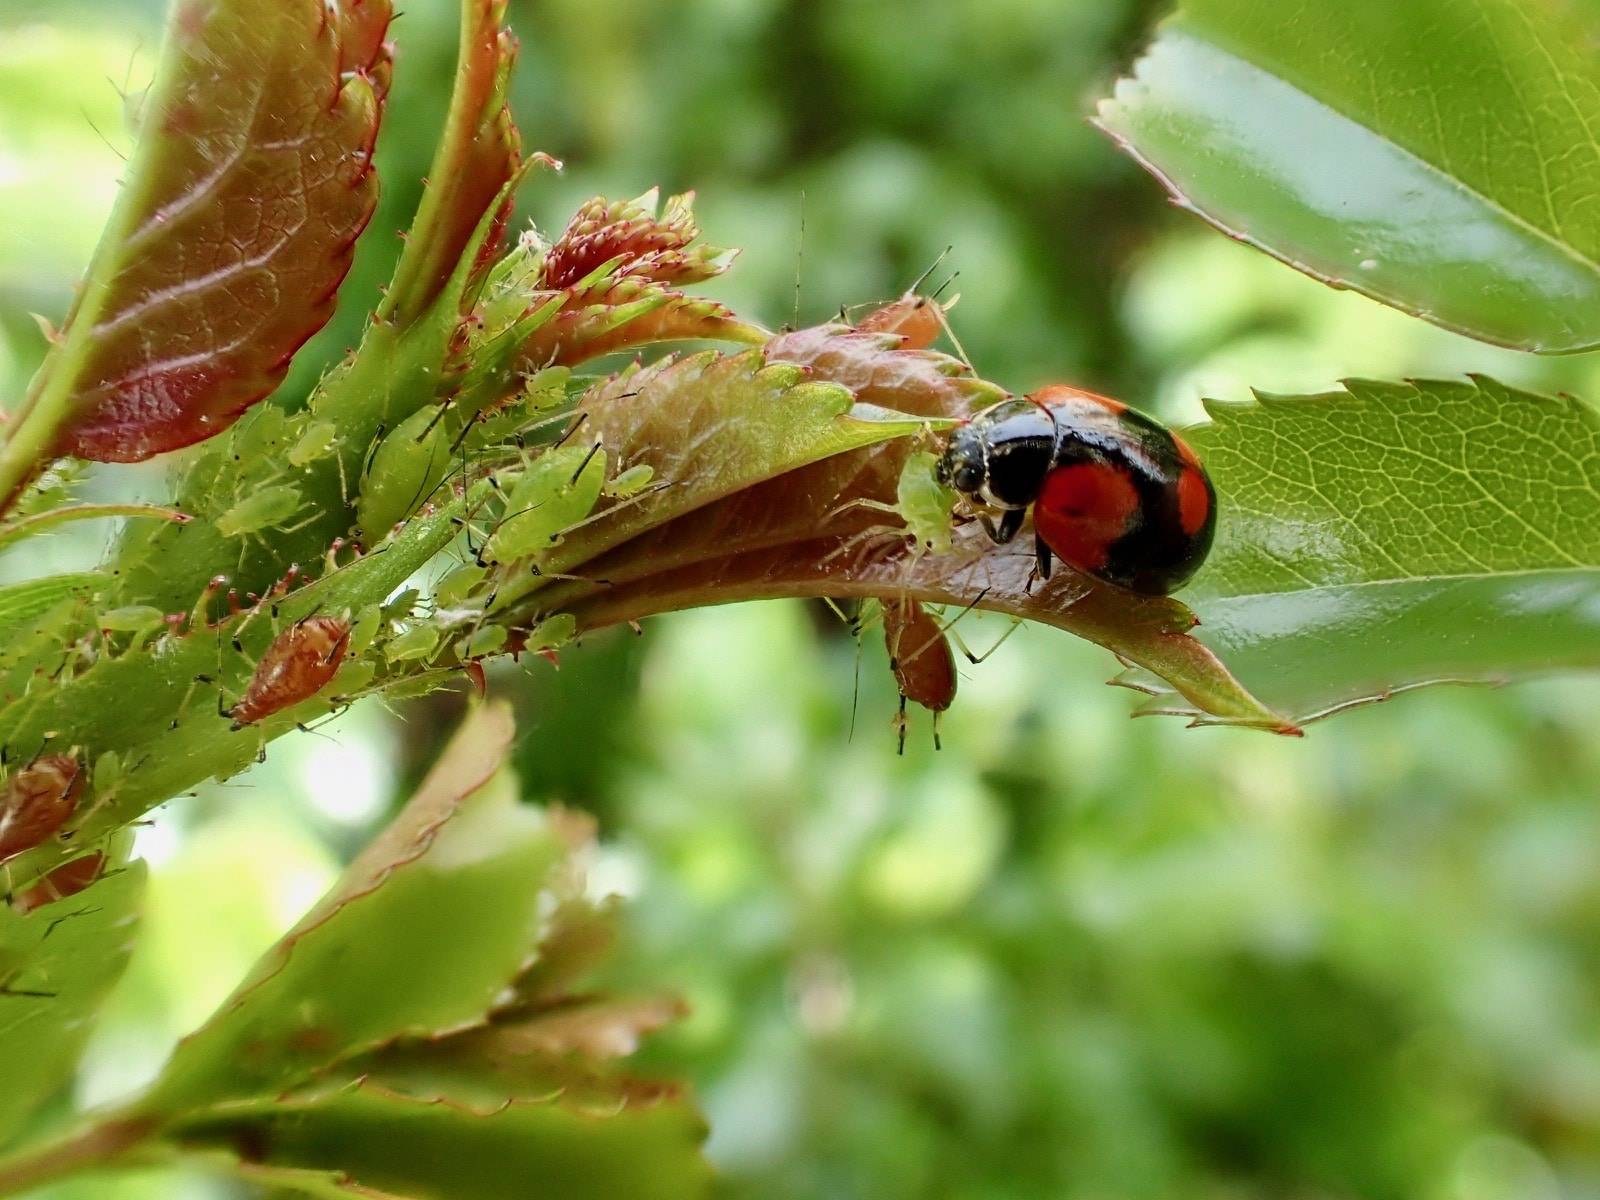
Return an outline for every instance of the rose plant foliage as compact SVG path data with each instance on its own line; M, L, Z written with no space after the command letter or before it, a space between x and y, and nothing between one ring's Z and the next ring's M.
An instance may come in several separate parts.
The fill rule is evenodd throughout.
M602 997L579 986L609 943L609 913L583 892L581 821L517 803L506 711L481 705L395 823L255 969L142 1096L61 1127L36 1115L63 1085L136 930L143 867L128 860L129 824L197 782L243 771L279 736L369 696L398 697L481 679L485 659L558 654L588 631L689 607L771 596L985 608L1056 626L1110 649L1149 711L1288 734L1333 711L1434 682L1503 680L1600 665L1600 420L1582 399L1529 395L1493 380L1350 381L1338 392L1219 406L1189 437L1210 468L1222 503L1216 550L1182 598L1139 597L1062 568L1043 583L1025 546L993 546L976 525L912 510L914 469L954 423L1010 393L934 345L944 317L935 300L911 300L858 321L776 333L690 290L729 269L734 254L702 244L689 196L590 201L554 235L510 226L518 188L559 163L523 148L505 98L516 49L500 0L462 0L459 70L440 146L399 265L358 346L299 404L271 398L297 350L327 319L377 195L372 159L393 71L389 0L177 0L123 190L73 308L0 441L0 550L69 520L122 518L120 535L100 568L0 588L0 872L0 1194L88 1169L194 1159L249 1181L328 1196L700 1195L708 1185L700 1121L678 1087L628 1076L613 1062L677 1011L671 1000ZM1540 352L1600 345L1600 87L1578 16L1553 0L1470 0L1474 21L1451 55L1419 64L1411 47L1464 22L1456 1L1296 0L1293 26L1254 0L1185 0L1095 119L1189 210L1306 271L1481 339ZM74 459L134 463L173 450L163 505L78 503Z

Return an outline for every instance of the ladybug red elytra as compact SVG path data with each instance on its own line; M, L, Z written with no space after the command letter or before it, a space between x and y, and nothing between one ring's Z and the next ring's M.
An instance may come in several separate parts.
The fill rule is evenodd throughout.
M1050 576L1052 555L1089 576L1141 593L1164 596L1192 578L1211 548L1216 518L1216 494L1202 464L1185 442L1166 427L1116 401L1057 384L1023 399L1006 400L978 414L951 434L938 467L939 478L973 505L994 542L1012 542L1032 508L1040 576Z

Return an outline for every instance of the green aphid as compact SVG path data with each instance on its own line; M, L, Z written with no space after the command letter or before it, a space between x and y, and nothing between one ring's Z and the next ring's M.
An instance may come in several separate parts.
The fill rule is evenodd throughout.
M384 648L386 656L391 662L411 661L428 658L435 650L439 642L439 632L431 625L416 625L390 640Z
M284 410L274 405L265 404L257 407L237 424L232 434L232 453L247 462L263 459L270 461L279 451L280 446L287 439L290 417Z
M381 613L383 621L403 620L410 616L422 594L415 588L405 588L382 606Z
M468 440L469 446L476 447L508 443L521 432L546 420L549 414L569 400L568 386L572 373L567 367L548 367L525 380L519 393L505 405L481 417L474 426Z
M374 605L364 610L352 625L347 640L347 652L351 655L358 655L370 648L382 627L384 620L384 612L380 606Z
M934 454L924 451L912 454L906 461L899 478L897 488L897 508L909 531L920 546L934 553L947 553L951 550L952 516L957 500L955 492L940 482L936 474L938 459Z
M375 451L363 481L357 504L357 519L364 545L372 547L382 540L394 526L421 506L448 475L451 465L450 422L442 418L439 409L431 405L411 415L384 438Z
M277 484L258 489L237 503L215 520L216 529L225 537L240 537L284 526L301 510L302 494L293 484Z
M113 609L101 614L97 622L100 629L112 633L143 633L162 626L166 615L158 608L146 605L133 605Z
M607 496L619 499L631 498L642 492L654 480L654 467L648 464L638 464L620 473L606 484L605 492Z
M446 574L434 587L434 603L440 607L456 607L466 602L470 595L487 577L487 570L474 564L466 564Z
M459 657L464 660L483 658L498 653L505 647L507 640L507 630L501 626L484 626L458 641L455 648Z
M107 797L115 794L120 787L126 775L125 766L119 753L115 751L104 751L95 760L90 774L95 797Z
M505 502L505 515L487 542L483 555L488 561L503 563L528 559L551 549L560 539L561 534L588 517L599 500L605 485L606 455L597 447L564 447L547 451L522 472L508 491Z
M287 454L288 463L297 468L302 468L330 454L337 441L337 428L332 422L324 420L313 420L306 428Z
M524 647L528 651L536 651L558 648L568 643L577 635L577 619L570 614L560 613L544 619L528 634Z

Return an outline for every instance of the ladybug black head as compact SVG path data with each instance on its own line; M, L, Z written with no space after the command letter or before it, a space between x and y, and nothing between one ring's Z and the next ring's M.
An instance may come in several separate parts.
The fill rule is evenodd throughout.
M982 491L987 480L987 442L981 428L969 423L954 431L937 466L936 475L940 482L966 496L971 497Z

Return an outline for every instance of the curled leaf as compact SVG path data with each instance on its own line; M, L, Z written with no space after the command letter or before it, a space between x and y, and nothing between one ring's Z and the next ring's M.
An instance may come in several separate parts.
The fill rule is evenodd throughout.
M505 98L517 50L516 39L503 25L507 0L461 0L461 30L457 74L444 134L430 169L426 190L403 255L377 317L407 323L421 315L450 280L485 216L495 208L492 224L477 250L475 267L485 267L499 247L513 202L506 188L516 174L521 159L519 135Z
M993 546L975 525L957 532L951 554L915 556L902 536L852 541L805 541L706 561L618 586L596 589L565 607L586 629L633 621L658 613L713 604L782 597L892 598L929 604L968 605L1058 627L1097 643L1163 678L1199 711L1223 723L1252 726L1286 734L1298 732L1293 722L1262 704L1230 672L1219 658L1191 634L1197 620L1185 606L1172 598L1139 596L1061 568L1048 583L1032 583L1033 554L1022 546Z

